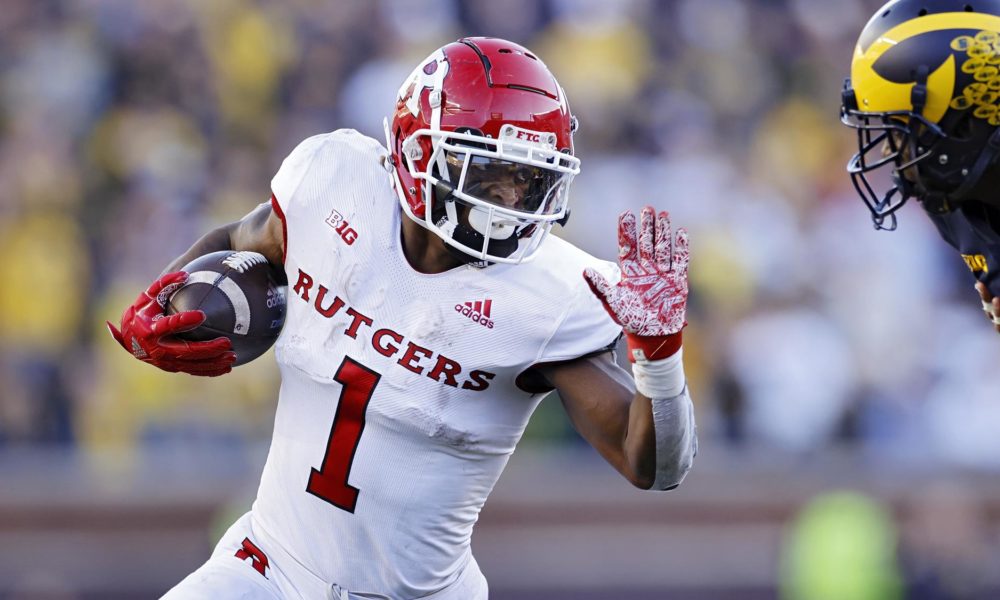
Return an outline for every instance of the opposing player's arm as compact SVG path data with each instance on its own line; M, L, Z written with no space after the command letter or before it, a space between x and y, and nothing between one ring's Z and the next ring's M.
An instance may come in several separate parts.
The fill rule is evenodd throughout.
M210 231L193 244L185 253L178 257L167 266L163 273L174 272L192 260L202 255L221 250L251 251L260 253L273 264L280 267L283 261L284 241L282 222L269 203L262 203L241 219Z
M676 414L666 425L670 430L656 430L651 399L636 392L632 377L614 362L609 352L597 356L551 365L540 366L538 370L558 392L569 417L577 431L617 470L636 487L649 490L656 484L659 489L670 489L677 486L690 468L697 445L689 399L685 391L667 402L676 406ZM662 441L658 460L658 433Z

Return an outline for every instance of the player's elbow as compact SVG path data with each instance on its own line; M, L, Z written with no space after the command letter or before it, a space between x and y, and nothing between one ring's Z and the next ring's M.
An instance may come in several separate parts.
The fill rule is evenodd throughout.
M668 452L661 451L654 461L647 461L641 466L635 464L626 477L635 487L645 490L666 491L676 489L683 481L693 466L694 458L697 452L697 445L696 438L684 439L684 443L674 447Z
M660 471L651 483L649 487L643 488L655 491L668 491L676 489L683 481L693 466L693 456L686 456L683 460L679 460L676 464L672 465L667 468Z
M639 489L646 490L651 489L655 481L655 472L650 472L646 473L640 472L633 472L625 475L627 480L635 487Z
M692 467L692 456L677 456L673 460L661 461L641 467L635 464L624 474L626 478L634 487L644 490L659 490L664 491L674 489L678 487Z

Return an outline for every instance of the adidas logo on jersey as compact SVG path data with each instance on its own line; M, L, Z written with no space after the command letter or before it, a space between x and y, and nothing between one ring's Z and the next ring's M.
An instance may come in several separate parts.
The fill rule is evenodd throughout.
M455 309L460 314L481 325L490 329L494 328L494 323L491 319L491 311L492 299L487 299L484 301L466 302L463 304L456 304Z

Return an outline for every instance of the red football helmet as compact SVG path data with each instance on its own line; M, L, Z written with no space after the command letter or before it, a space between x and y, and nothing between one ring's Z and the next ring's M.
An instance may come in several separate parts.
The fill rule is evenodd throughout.
M554 223L566 221L569 184L579 171L579 159L573 156L572 136L577 124L569 109L565 94L547 67L530 51L514 43L494 38L465 38L440 48L419 64L400 89L393 118L385 123L394 182L404 213L476 262L520 263L531 258Z

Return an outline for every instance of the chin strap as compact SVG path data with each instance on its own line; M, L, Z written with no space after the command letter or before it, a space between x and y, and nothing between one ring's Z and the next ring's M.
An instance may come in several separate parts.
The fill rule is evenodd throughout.
M920 202L926 211L935 214L942 214L951 212L952 208L947 195L931 192L924 191L922 195L918 196Z
M962 182L959 186L950 192L944 194L930 191L926 191L921 196L921 200L927 210L937 213L950 212L953 208L952 200L961 201L979 182L982 176L989 167L995 163L1000 153L1000 126L993 131L973 164L967 171L963 172Z
M922 193L917 194L926 210L938 214L950 212L954 207L953 201L961 201L978 183L984 173L996 160L1000 152L1000 126L990 136L975 162L963 177L962 182L959 186L949 193L943 193L926 190L921 190Z
M960 199L974 187L988 167L993 164L1000 152L1000 127L997 127L989 137L987 142L976 161L968 173L964 176L962 184L947 196L957 199Z

